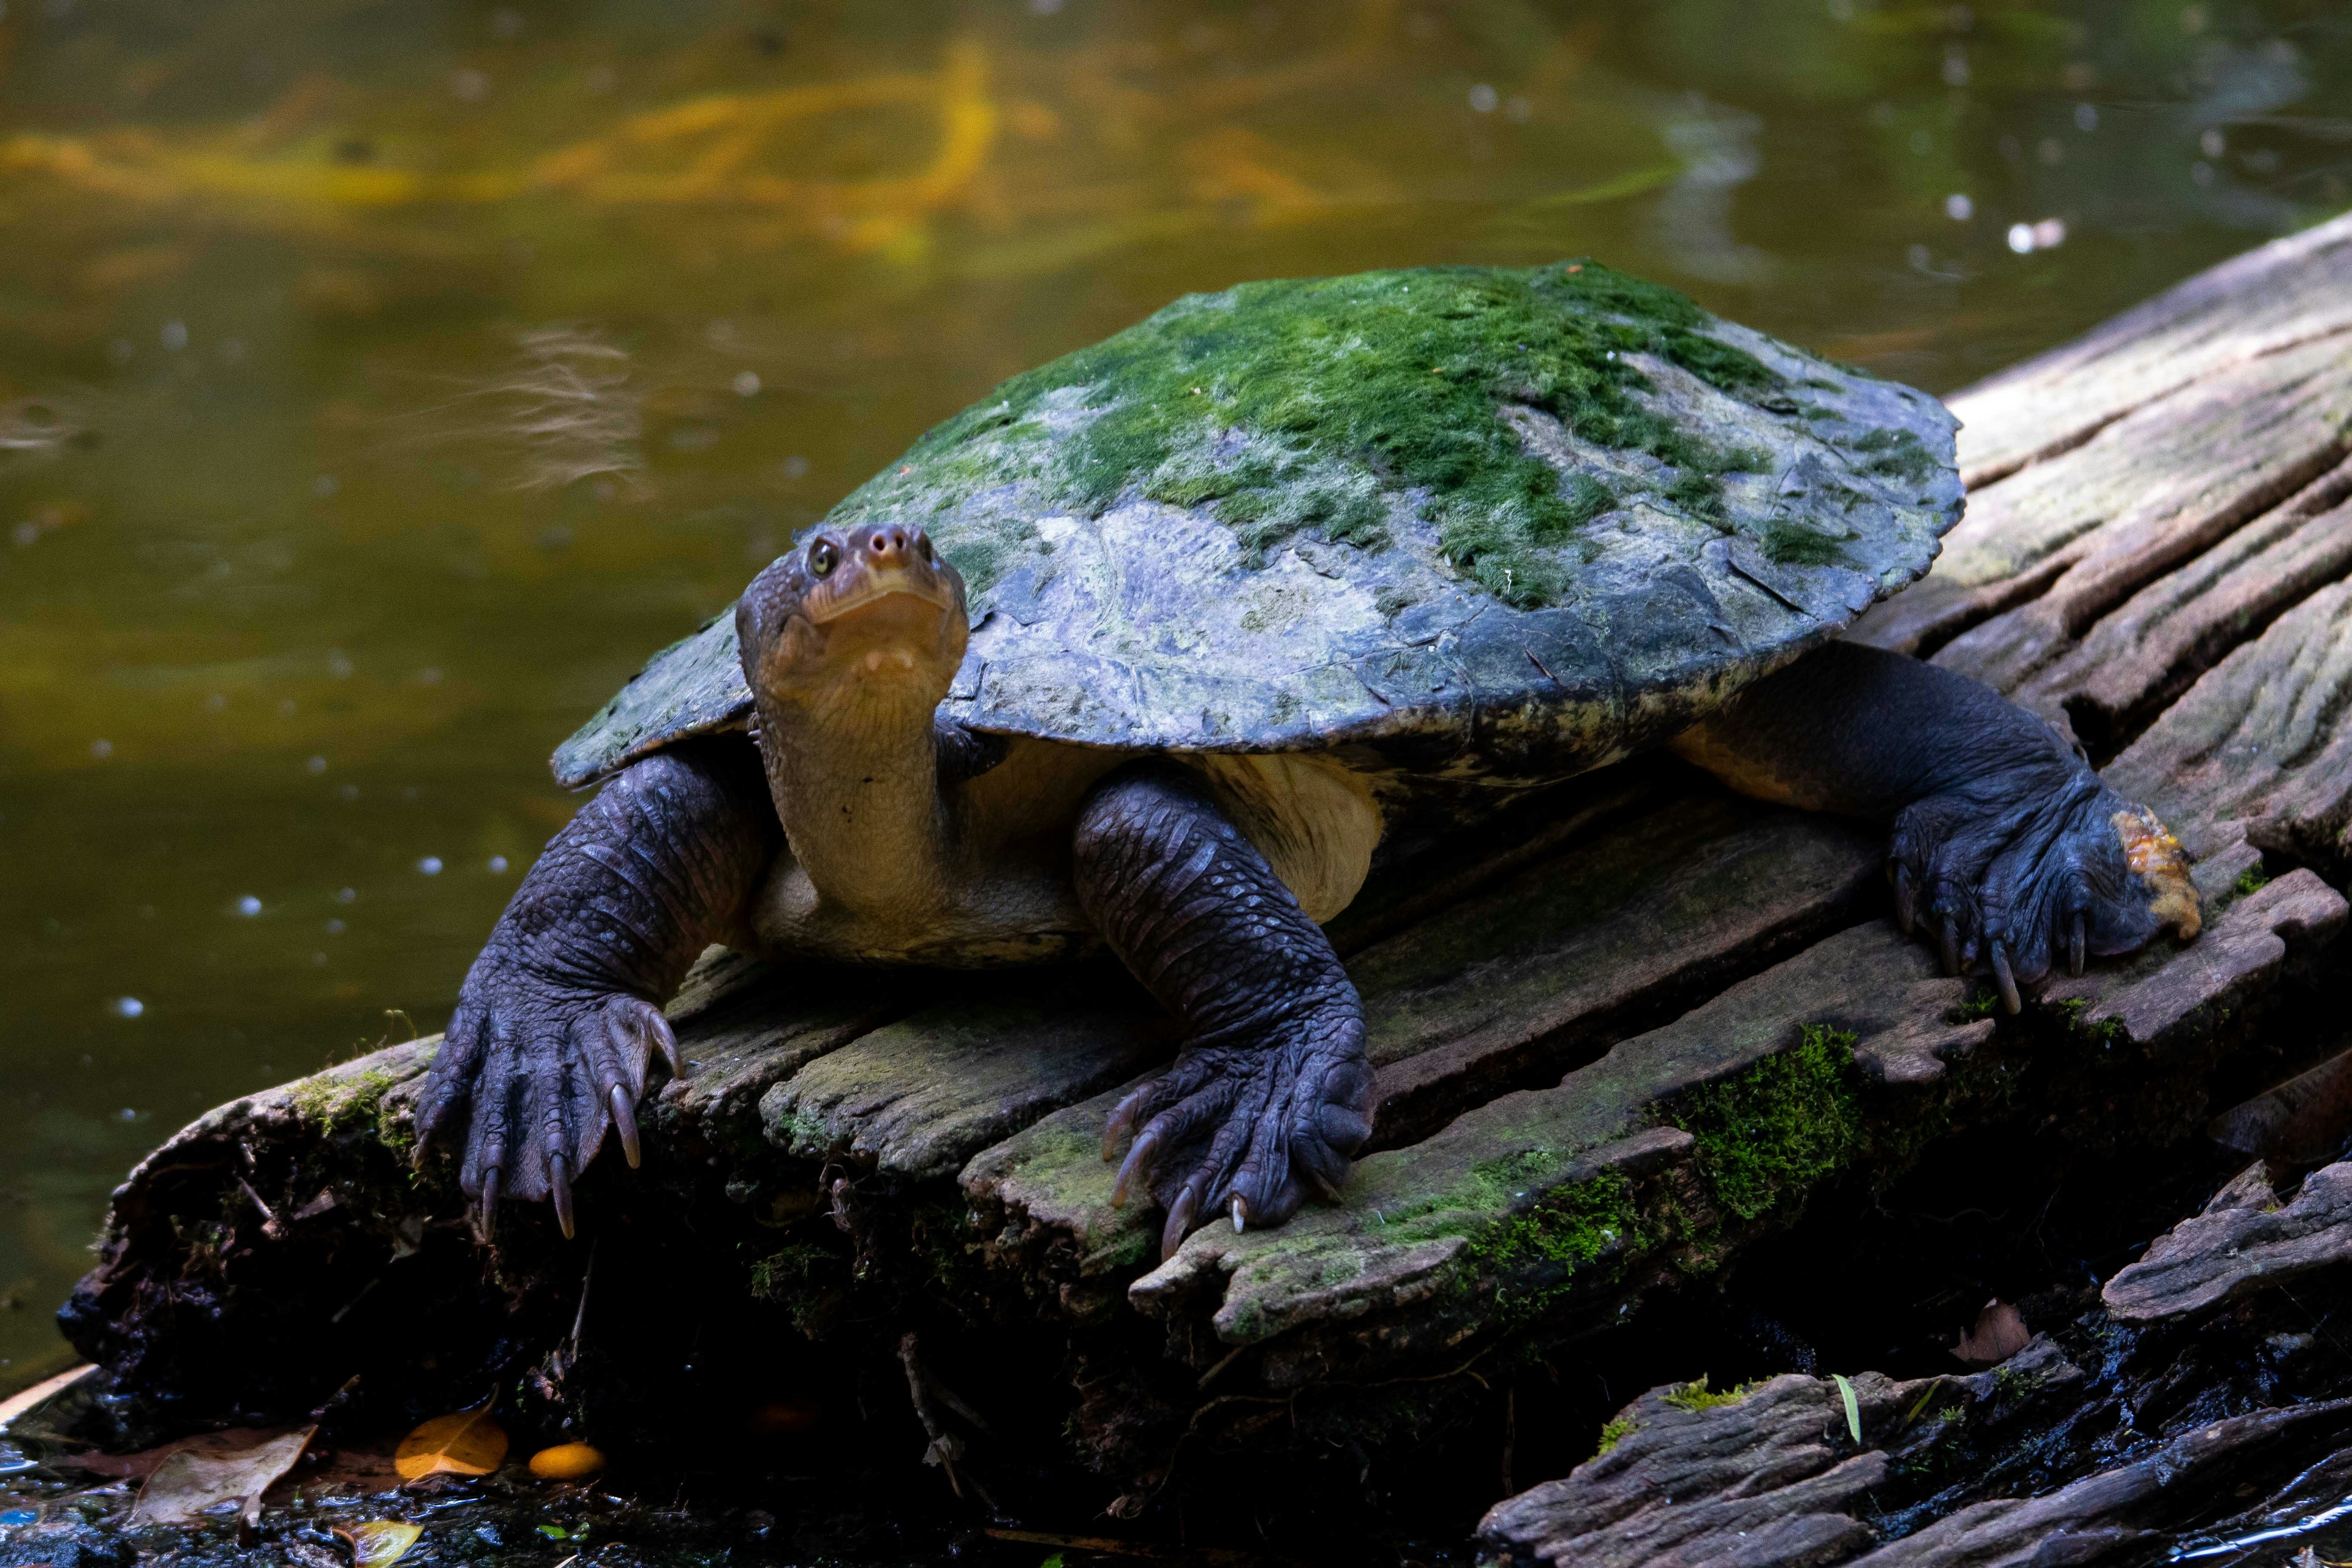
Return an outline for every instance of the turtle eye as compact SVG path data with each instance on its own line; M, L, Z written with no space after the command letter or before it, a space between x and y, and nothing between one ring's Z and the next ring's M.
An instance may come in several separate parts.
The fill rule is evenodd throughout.
M920 558L928 563L933 559L933 548L927 534L919 532L917 536L916 550Z
M837 566L839 557L837 549L830 541L820 539L811 545L807 553L807 567L814 576L824 579Z

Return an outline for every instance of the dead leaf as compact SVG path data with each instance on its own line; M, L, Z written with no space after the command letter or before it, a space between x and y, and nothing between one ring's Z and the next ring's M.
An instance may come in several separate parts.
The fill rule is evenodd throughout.
M2006 1360L2024 1348L2032 1336L2015 1307L1996 1300L1988 1301L1971 1329L1965 1332L1952 1352L1956 1358L1969 1365L1979 1368L1990 1367Z
M314 1446L300 1467L266 1500L273 1503L286 1498L319 1499L341 1494L371 1495L394 1489L403 1482L390 1448L341 1447L324 1451Z
M242 1520L249 1526L258 1522L262 1494L294 1465L317 1428L308 1426L248 1447L224 1449L193 1442L166 1456L145 1480L131 1515L131 1523L184 1523L196 1521L209 1510L227 1501L240 1500Z
M92 1474L124 1479L143 1479L154 1473L170 1456L189 1449L214 1456L247 1450L287 1435L297 1428L277 1426L263 1428L228 1428L175 1440L150 1449L119 1456L93 1450L67 1455L55 1461L58 1464Z
M334 1533L352 1544L354 1568L387 1568L413 1547L423 1532L419 1525L390 1521L373 1521L349 1527L336 1527Z
M476 1476L492 1474L503 1460L509 1446L508 1436L489 1414L488 1404L478 1409L451 1414L424 1423L406 1436L395 1450L394 1462L399 1476L413 1481L436 1473Z

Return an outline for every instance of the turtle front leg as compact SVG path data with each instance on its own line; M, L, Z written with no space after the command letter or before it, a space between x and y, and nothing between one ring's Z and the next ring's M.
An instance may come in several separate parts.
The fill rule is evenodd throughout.
M1223 816L1197 776L1170 763L1145 763L1111 775L1083 805L1076 833L1076 883L1080 903L1113 950L1192 1034L1170 1071L1131 1093L1112 1111L1104 1139L1106 1160L1130 1131L1135 1136L1118 1177L1115 1203L1140 1181L1166 1211L1163 1258L1204 1217L1229 1214L1236 1227L1283 1222L1310 1193L1336 1199L1354 1153L1370 1136L1374 1091L1359 997L1327 938L1248 839Z
M640 1157L635 1112L655 1050L683 1070L661 1006L707 943L726 937L782 837L752 744L724 739L660 752L631 766L611 782L559 833L527 875L468 973L416 1109L419 1157L438 1140L462 1141L461 1190L480 1200L485 1231L493 1228L499 1198L551 1199L564 1235L573 1232L571 1184L615 1126L630 1165Z
M1924 921L1948 973L1990 972L2009 1010L2061 960L2079 974L2087 955L2127 953L2170 927L2183 941L2196 936L2201 917L2186 856L2152 811L2116 792L2044 721L1977 680L1901 656L1854 644L1832 643L1742 692L1724 711L1675 740L1672 749L1745 793L1773 801L1886 822L1892 829L1888 863L1898 923L1907 934Z

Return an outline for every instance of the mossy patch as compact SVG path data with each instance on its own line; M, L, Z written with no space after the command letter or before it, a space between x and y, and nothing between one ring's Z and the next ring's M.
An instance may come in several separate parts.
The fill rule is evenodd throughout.
M1483 1310L1488 1327L1507 1327L1541 1316L1561 1294L1591 1284L1595 1268L1610 1268L1651 1246L1632 1182L1612 1170L1536 1195L1549 1175L1571 1158L1551 1150L1532 1150L1475 1163L1465 1181L1402 1215L1390 1215L1385 1229L1396 1239L1409 1242L1458 1236L1465 1240L1455 1278L1456 1289L1487 1298Z
M1723 473L1756 466L1761 455L1709 442L1646 407L1634 395L1652 386L1633 359L1654 355L1731 395L1770 393L1780 379L1757 358L1709 333L1707 315L1681 294L1586 261L1520 269L1455 267L1243 284L1219 294L1189 296L1125 331L1020 376L925 435L898 463L844 500L830 521L847 525L881 512L924 515L976 590L984 592L1036 536L1027 521L961 504L985 489L1042 480L1065 506L1099 512L1130 491L1181 507L1210 507L1255 558L1303 531L1371 548L1384 542L1393 508L1410 505L1436 527L1443 553L1456 571L1522 608L1559 601L1570 570L1557 547L1619 499L1597 476L1562 476L1526 449L1498 412L1507 405L1541 410L1590 443L1648 453L1674 468L1663 493L1693 513L1720 519Z
M2093 1004L2091 997L2066 997L2054 1004L2054 1008L2067 1031L2109 1046L2126 1037L2126 1029L2120 1019L2109 1017L2094 1020L2087 1016Z
M794 1243L752 1262L749 1271L748 1289L754 1300L782 1308L796 1328L807 1334L820 1325L828 1295L837 1292L845 1271L844 1261L819 1246Z
M2260 863L2247 867L2232 883L2231 890L2233 895L2242 897L2259 891L2271 879L2265 868Z
M1718 1207L1741 1220L1755 1220L1785 1202L1799 1202L1814 1184L1844 1166L1863 1145L1864 1131L1851 1055L1857 1037L1850 1032L1807 1024L1795 1048L1769 1057L1732 1079L1695 1090L1682 1103L1675 1123L1694 1135L1696 1163Z
M1593 1457L1598 1458L1613 1450L1624 1438L1639 1429L1639 1424L1630 1417L1621 1416L1612 1419L1603 1426Z
M348 1079L323 1073L301 1081L291 1089L295 1109L302 1119L319 1127L326 1137L332 1137L363 1125L373 1128L381 1141L398 1151L413 1144L413 1136L394 1125L383 1104L385 1095L398 1081L386 1070L372 1068Z
M1998 993L1989 988L1980 988L1964 1001L1955 1005L1950 1011L1951 1022L1972 1022L1994 1016L2000 1005Z
M1754 1384L1743 1383L1725 1391L1712 1391L1708 1385L1708 1378L1704 1376L1674 1388L1662 1396L1664 1403L1676 1409L1696 1412L1737 1404L1753 1391Z

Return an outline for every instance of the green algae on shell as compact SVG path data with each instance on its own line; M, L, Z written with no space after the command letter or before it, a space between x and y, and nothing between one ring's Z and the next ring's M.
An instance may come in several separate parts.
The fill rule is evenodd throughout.
M1181 300L1128 331L1018 376L938 427L833 510L824 527L891 520L921 524L970 582L975 634L943 711L979 730L1134 749L1267 751L1368 744L1401 774L1550 776L1596 765L1665 738L1923 573L1960 508L1949 416L1926 395L1836 366L1706 313L1675 292L1582 261L1530 268L1445 268L1252 283ZM728 615L657 658L556 755L558 778L579 785L685 735L740 725L748 707Z
M1387 542L1387 500L1406 496L1435 524L1446 560L1505 601L1524 608L1559 601L1567 574L1547 552L1618 499L1596 474L1559 472L1528 450L1496 412L1506 403L1542 410L1600 446L1642 450L1681 470L1675 481L1695 506L1712 503L1725 469L1747 466L1752 453L1722 448L1633 397L1652 386L1632 356L1654 353L1727 392L1778 390L1783 379L1752 355L1704 331L1707 317L1683 296L1588 262L1519 270L1464 267L1245 283L1216 294L1189 296L1111 338L1021 375L924 436L900 462L843 503L837 521L952 510L978 489L1014 473L1037 473L1096 515L1132 488L1146 499L1208 511L1236 529L1253 562L1304 528L1372 549ZM969 576L985 589L998 558L976 552Z

